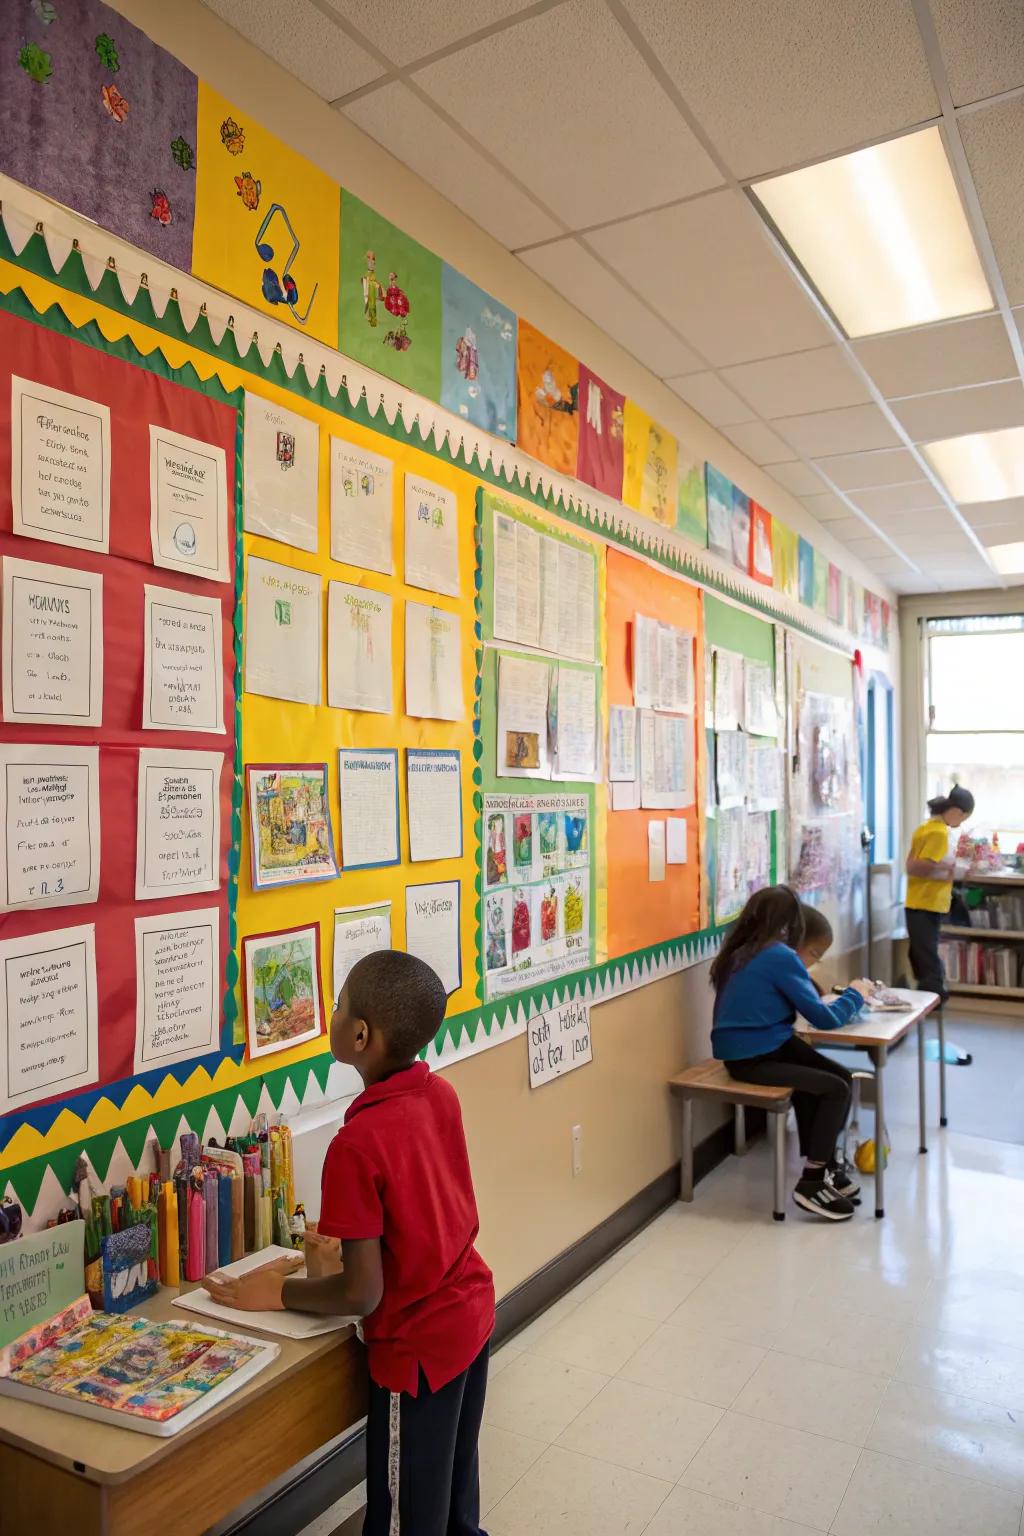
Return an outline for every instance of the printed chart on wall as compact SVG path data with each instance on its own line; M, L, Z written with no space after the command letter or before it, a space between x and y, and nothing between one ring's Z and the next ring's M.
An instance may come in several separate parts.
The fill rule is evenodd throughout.
M483 536L482 626L485 643L482 707L484 796L481 829L484 875L481 939L486 997L494 998L585 967L594 961L596 928L595 785L603 772L602 661L599 632L601 549L536 516L525 504L491 491L478 493Z

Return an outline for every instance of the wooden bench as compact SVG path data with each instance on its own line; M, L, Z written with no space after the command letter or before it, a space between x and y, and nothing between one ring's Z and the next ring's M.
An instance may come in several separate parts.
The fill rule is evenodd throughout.
M670 1092L682 1102L682 1138L680 1198L687 1202L693 1201L693 1103L695 1099L716 1100L734 1105L734 1150L738 1156L746 1151L745 1110L748 1106L762 1109L774 1119L774 1220L785 1220L785 1136L786 1116L791 1104L792 1088L749 1084L733 1078L721 1062L709 1060L686 1069L669 1080Z

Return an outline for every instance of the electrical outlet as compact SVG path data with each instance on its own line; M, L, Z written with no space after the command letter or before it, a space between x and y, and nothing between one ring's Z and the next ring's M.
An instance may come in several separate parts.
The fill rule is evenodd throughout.
M571 1132L572 1146L572 1169L574 1178L582 1173L583 1166L582 1125L574 1125Z

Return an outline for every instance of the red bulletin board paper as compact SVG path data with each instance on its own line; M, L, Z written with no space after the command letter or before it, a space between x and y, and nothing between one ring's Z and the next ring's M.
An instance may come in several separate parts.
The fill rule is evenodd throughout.
M644 810L608 812L608 954L617 956L699 930L699 848L697 789L694 804L683 811ZM631 645L632 627L636 612L695 634L695 709L693 717L696 753L703 754L703 690L704 674L702 604L699 588L611 548L607 555L607 668L609 705L633 706ZM651 883L649 876L647 823L675 816L686 818L688 863L666 866L664 882ZM699 786L699 772L695 772L695 784Z
M132 1077L136 1023L134 918L218 906L221 914L220 993L228 950L228 873L235 732L233 613L235 560L234 481L238 411L202 394L23 319L0 313L0 555L103 574L104 654L103 720L100 728L0 724L0 739L10 742L100 744L101 851L99 899L96 903L0 915L0 936L10 938L82 924L95 923L99 1030L99 1083ZM110 405L111 423L110 554L106 555L13 535L11 493L11 373ZM217 891L135 902L138 749L144 747L223 752L225 760L221 781L221 888ZM142 730L144 586L148 584L220 599L223 613L224 734ZM149 426L150 422L223 447L228 471L229 583L209 582L150 564Z

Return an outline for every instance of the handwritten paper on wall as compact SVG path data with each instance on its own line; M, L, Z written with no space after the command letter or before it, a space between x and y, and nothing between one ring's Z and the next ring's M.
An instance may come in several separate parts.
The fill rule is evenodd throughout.
M178 752L166 749L144 749L139 753L136 876L136 901L218 889L220 884L220 784L224 760L222 753Z
M608 775L611 782L632 782L638 778L637 744L637 710L631 707L611 706L609 710L609 758Z
M366 955L392 948L391 903L387 901L379 904L335 909L333 964L333 999L335 1003L354 965Z
M98 893L100 864L98 747L18 745L0 745L0 826L5 832L3 869L0 873L0 911L56 907L96 901Z
M342 748L339 752L342 854L343 870L390 865L399 863L399 796L397 751Z
M134 1067L136 1074L171 1061L182 1061L217 1049L219 1024L220 912L215 908L135 918L137 1016Z
M421 749L409 748L406 754L407 790L410 860L418 862L461 857L463 849L461 778L461 753L456 750Z
M320 576L251 555L247 560L245 615L245 692L302 703L320 704L321 582Z
M331 438L331 558L349 565L390 575L393 571L393 464L389 459L336 438Z
M589 669L558 666L556 676L556 719L554 776L565 779L592 780L596 777L598 762L598 706L596 673Z
M405 607L406 714L413 717L456 721L464 718L460 616L443 609L409 601Z
M153 564L218 582L229 580L228 512L226 464L224 448L151 424L150 445L151 542Z
M654 708L676 713L692 713L694 706L694 638L692 634L637 613L634 617L631 636L633 675L634 703L638 708Z
M595 653L596 558L593 552L536 530L496 509L494 515L493 633L496 639L536 648L574 660L593 662Z
M774 743L749 740L747 744L747 776L746 799L748 808L753 811L768 811L778 809L782 802L782 754Z
M498 658L498 688L496 770L499 777L544 778L551 776L548 746L548 709L550 670L548 662L502 654Z
M747 758L748 738L741 731L726 731L718 730L715 736L716 799L719 807L734 808L743 805L747 790Z
M244 442L244 531L260 535L315 554L318 544L319 430L315 422L265 398L246 392Z
M50 542L107 553L109 549L110 482L110 411L107 405L12 375L11 426L13 533Z
M388 594L331 580L328 584L328 635L327 700L331 707L390 715L392 710L392 600Z
M102 576L93 573L6 557L3 562L2 663L3 717L10 724L99 726L102 721L103 691L103 601Z
M7 1043L0 1055L0 1113L90 1085L98 1079L98 1026L94 924L42 933L33 933L0 942L0 1039Z
M694 751L694 729L692 719L644 710L640 712L640 803L643 808L669 810L678 810L693 804L695 792Z
M714 652L714 725L717 730L736 730L742 726L745 707L743 674L744 670L744 659L740 654L717 648Z
M143 728L218 733L224 731L222 666L223 618L220 600L147 585L144 590L144 653Z
M528 1026L529 1078L531 1089L536 1089L564 1074L591 1062L593 1058L590 1010L586 1002L574 1000L540 1014L531 1019Z
M461 985L460 909L461 889L458 880L410 886L406 887L406 950L429 965L439 977L448 995L454 994Z
M744 712L743 725L747 732L759 736L775 737L778 732L778 716L776 706L774 673L771 664L755 662L748 659L744 664Z
M405 484L405 581L408 585L454 597L460 594L456 499L453 493L432 482L406 475Z

